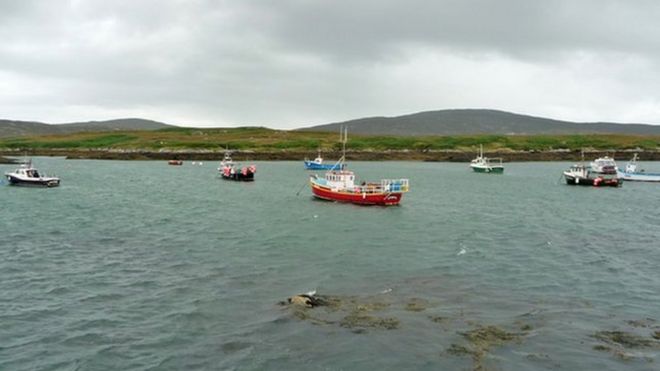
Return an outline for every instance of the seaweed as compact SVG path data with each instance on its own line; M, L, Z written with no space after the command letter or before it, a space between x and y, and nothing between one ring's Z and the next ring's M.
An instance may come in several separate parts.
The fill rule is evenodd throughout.
M281 305L286 305L292 309L293 316L301 320L309 321L310 323L320 325L337 325L344 328L350 329L356 333L361 333L365 332L367 328L376 329L385 329L389 330L398 328L400 324L399 318L391 317L381 317L370 315L369 313L383 310L389 307L390 303L368 297L366 298L331 296L319 295L313 297L315 302L321 304L312 306L296 300L288 300L285 302L280 302ZM338 313L341 317L336 317Z
M644 318L646 319L634 320L630 320L626 321L627 324L633 327L642 328L649 328L653 326L656 322L654 319L650 318Z
M637 335L632 333L621 331L597 331L592 337L605 343L609 344L618 345L622 347L631 349L634 348L645 348L652 347L656 342Z
M627 350L633 350L655 348L660 348L660 343L633 333L621 331L599 331L591 336L603 343L593 346L593 349L597 351L607 352L622 360L626 361L639 357L639 352L631 353ZM643 358L649 362L653 362L653 359L645 356ZM650 336L654 337L655 333ZM630 321L627 322L631 325ZM640 326L644 327L648 326Z
M479 371L484 369L483 361L492 348L502 346L507 343L520 340L522 334L511 333L499 327L492 325L486 326L479 326L467 332L460 333L470 346L465 346L453 344L445 351L450 354L460 356L471 356L473 361L473 370Z
M408 311L419 312L426 310L429 306L429 301L425 299L417 298L411 298L406 304L404 309Z
M388 317L384 318L367 315L358 311L356 311L344 317L340 322L340 326L351 329L356 328L377 328L390 330L398 328L400 323L399 320L393 317Z
M447 317L437 316L429 316L429 318L432 322L437 323L441 323L445 322L448 318Z

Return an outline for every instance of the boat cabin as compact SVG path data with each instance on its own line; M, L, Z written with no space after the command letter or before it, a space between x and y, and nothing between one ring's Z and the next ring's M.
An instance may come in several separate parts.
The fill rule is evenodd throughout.
M599 158L595 160L591 163L592 170L597 172L604 173L616 173L616 165L615 161L611 158L604 156L606 157Z
M328 171L325 175L326 184L332 188L343 189L350 189L354 188L355 176L352 171Z
M633 173L637 172L637 163L638 157L637 153L635 153L633 159L630 160L627 164L625 170L626 173ZM644 172L642 169L640 172Z
M19 168L14 171L15 174L21 176L31 178L40 178L41 176L38 171L38 170L30 168Z
M588 168L585 166L581 164L576 164L574 165L573 165L569 168L568 173L575 175L583 176L586 177L588 172Z

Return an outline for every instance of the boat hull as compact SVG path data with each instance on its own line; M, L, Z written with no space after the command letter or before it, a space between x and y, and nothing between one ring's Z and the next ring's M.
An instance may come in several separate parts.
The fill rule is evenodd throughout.
M330 188L321 186L311 181L313 196L319 199L331 201L351 203L361 205L369 205L392 206L397 205L400 203L402 196L402 192L376 193L359 193L334 191Z
M16 186L31 187L56 187L60 185L60 179L52 179L52 178L28 180L19 178L11 175L6 175L7 179L10 185Z
M344 167L338 164L320 164L310 161L304 161L305 169L308 170L341 170L339 169Z
M245 175L239 172L240 173L236 173L227 175L223 173L221 173L222 178L226 180L236 181L249 182L254 181L254 173L249 173L245 174Z
M580 177L564 174L566 184L571 185L591 186L600 187L618 187L622 185L622 181L616 178L607 179L601 178L590 178Z
M618 176L626 181L630 181L651 182L660 182L660 174L648 173L634 173L622 172L618 171Z
M475 166L471 166L474 172L479 173L484 173L501 174L505 171L503 167L487 167Z

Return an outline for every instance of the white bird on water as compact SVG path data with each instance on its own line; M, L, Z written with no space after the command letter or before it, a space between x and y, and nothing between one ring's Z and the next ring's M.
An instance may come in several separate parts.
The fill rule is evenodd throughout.
M465 254L467 252L465 248L464 247L457 253L457 257L458 256Z

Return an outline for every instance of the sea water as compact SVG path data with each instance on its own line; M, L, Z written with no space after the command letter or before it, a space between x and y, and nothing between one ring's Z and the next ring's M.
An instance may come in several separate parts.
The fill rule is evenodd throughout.
M289 369L334 370L469 369L520 370L655 370L660 368L659 345L651 336L660 329L660 185L628 182L620 188L567 187L559 177L569 163L507 163L504 175L475 174L465 164L418 162L350 162L359 179L410 178L411 189L398 207L362 207L314 200L301 162L258 162L255 183L239 183L220 180L216 164L169 166L164 162L69 160L57 158L34 158L34 163L42 172L61 176L60 188L47 189L0 186L0 370L284 370ZM279 301L311 290L349 300L387 303L363 315L397 320L395 328L344 324L341 313L319 308L307 310L312 317L333 319L327 321L309 320ZM490 326L504 330L516 338L481 346L469 341L468 333ZM645 340L637 345L604 340L600 334L617 331ZM648 168L660 169L660 163L647 163ZM2 164L2 173L14 167ZM468 349L465 355L450 349Z

